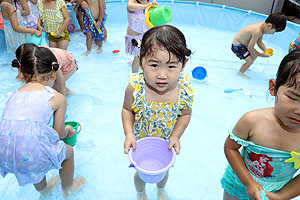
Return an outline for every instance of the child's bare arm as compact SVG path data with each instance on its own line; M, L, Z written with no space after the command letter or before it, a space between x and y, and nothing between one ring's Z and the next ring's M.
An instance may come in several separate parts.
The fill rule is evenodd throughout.
M14 13L14 8L11 6L5 6L2 10L2 12L6 12L8 14L11 25L14 31L21 33L28 33L32 35L40 36L41 34L42 33L38 30L33 29L20 26L19 25L17 17L17 13L15 11Z
M182 112L180 116L178 118L171 135L169 141L169 149L170 151L173 146L175 150L178 155L180 151L180 145L179 140L182 135L187 127L190 121L191 117L192 109L185 109L180 112Z
M26 16L30 14L30 11L26 0L19 0L19 2L23 10L21 11L21 15L24 16Z
M153 1L147 4L147 5L136 3L135 0L128 0L127 4L127 8L129 11L133 11L144 10L149 6L154 5L158 5L156 1L156 0Z
M61 94L55 91L55 95L50 101L50 105L53 109L54 110L53 127L57 132L59 134L59 138L62 139L66 137L68 133L65 129L64 127L66 108L66 101L65 97Z
M31 3L36 4L37 2L37 0L30 0Z
M104 8L105 4L104 0L98 0L99 4L99 12L97 26L99 28L101 24L104 14Z
M45 30L42 26L43 23L41 18L39 17L37 24L37 28L38 30L46 32Z
M257 42L257 45L261 48L259 49L263 50L264 53L267 49L262 40L263 37L260 37Z
M126 138L124 144L124 152L127 154L131 146L132 146L135 151L136 145L136 141L134 135L133 127L134 121L134 113L131 107L131 106L134 101L133 94L134 90L129 84L126 89L125 94L123 106L122 111L122 120L124 132L126 136Z
M261 37L259 32L254 32L256 33L253 33L249 43L248 45L248 49L252 52L256 54L256 55L261 57L265 57L268 56L264 53L261 53L257 51L254 47L255 45L258 41L260 37Z
M246 188L247 194L250 199L258 199L259 197L259 191L263 189L251 176L246 167L243 159L241 156L240 152L237 150L242 146L230 138L230 136L228 136L225 142L224 147L224 151L227 159L232 168L239 179ZM254 116L252 112L249 112L242 116L240 120L238 121L233 130L234 135L242 139L246 140L250 137L250 133L254 123L255 115Z

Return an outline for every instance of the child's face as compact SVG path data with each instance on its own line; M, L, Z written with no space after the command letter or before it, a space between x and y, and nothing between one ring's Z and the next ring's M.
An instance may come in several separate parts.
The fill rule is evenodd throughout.
M275 102L275 110L277 115L280 120L286 127L293 128L300 128L300 84L298 84L297 85L296 89L293 87L288 87L284 85L280 86L278 89ZM299 83L300 79L298 76L297 81L297 83ZM270 93L274 96L275 94Z
M183 71L184 66L186 62L185 63L179 62L177 57L171 53L169 53L165 48L160 46L154 45L152 48L153 54L142 58L141 68L143 69L144 73L145 80L149 87L155 91L160 93L163 92L163 93L171 90L178 86L178 80L180 72Z

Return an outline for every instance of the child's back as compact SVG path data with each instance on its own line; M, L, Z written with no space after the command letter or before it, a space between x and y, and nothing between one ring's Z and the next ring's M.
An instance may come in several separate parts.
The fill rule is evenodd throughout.
M37 91L29 91L26 87L23 92L20 89L12 93L8 101L7 101L0 126L0 141L1 145L0 150L1 154L0 161L0 173L4 176L8 173L13 173L16 175L19 185L22 186L31 183L38 183L50 169L59 169L65 156L65 144L59 140L59 136L55 130L49 126L50 120L54 112L50 105L49 100L55 96L54 91L52 88L46 86L45 88ZM13 156L11 156L11 152L15 152ZM32 83L36 85L40 83Z

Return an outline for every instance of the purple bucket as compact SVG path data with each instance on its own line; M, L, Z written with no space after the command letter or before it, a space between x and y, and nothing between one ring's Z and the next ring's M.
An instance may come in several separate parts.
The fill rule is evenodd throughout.
M136 144L136 151L130 150L128 154L131 164L137 171L140 177L144 182L151 183L155 183L159 182L163 179L167 172L173 165L175 161L176 155L174 148L170 151L168 149L169 141L161 138L155 137L147 137L138 140Z

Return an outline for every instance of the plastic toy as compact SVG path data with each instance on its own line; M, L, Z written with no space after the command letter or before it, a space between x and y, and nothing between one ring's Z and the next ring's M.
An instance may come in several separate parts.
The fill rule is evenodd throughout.
M75 27L75 25L73 23L69 23L67 26L67 28L68 32L73 33L74 33Z
M267 49L265 53L267 53L265 54L269 56L273 55L273 49L269 48L270 49Z
M64 143L69 145L73 147L74 146L75 146L77 139L77 134L79 134L79 132L80 132L82 128L80 124L78 122L72 121L67 121L69 122L65 122L65 126L69 125L70 126L71 126L74 131L75 128L76 132L72 135L63 139ZM78 132L78 127L80 127L80 128Z
M168 151L169 141L158 137L147 137L137 140L136 146L136 150L134 152L131 148L128 154L129 160L131 163L129 167L134 167L137 171L140 177L144 182L151 183L155 183L159 182L163 179L167 172L173 165L175 161L176 157L176 153L173 147L171 151Z
M294 151L291 151L291 158L288 159L283 162L288 163L294 163L294 168L297 169L300 167L300 154Z
M228 88L223 91L226 93L231 93L237 91L242 91L243 89L242 88L238 89L234 89Z
M85 10L87 11L86 12L90 17L94 25L96 26L96 22L92 16L90 8L89 8ZM103 32L99 29L101 28L97 28L98 32L101 33Z
M192 72L193 79L194 78L199 80L203 80L207 77L207 73L205 69L206 68L204 68L200 66L199 66L195 68L194 68Z
M56 31L55 33L54 31L50 33L51 36L55 36L56 35ZM61 37L65 37L65 33L63 32L62 31Z
M153 6L148 6L145 11L145 14L146 24L149 29L155 26L163 25L170 22L172 19L172 14L170 9L168 8L170 7L164 6L159 7L155 5Z
M111 52L115 53L119 53L121 51L119 50L114 50Z
M31 36L27 41L27 43L32 43L38 46L48 46L48 43L46 37L46 33L43 31L41 36L39 37L38 37L35 35Z

